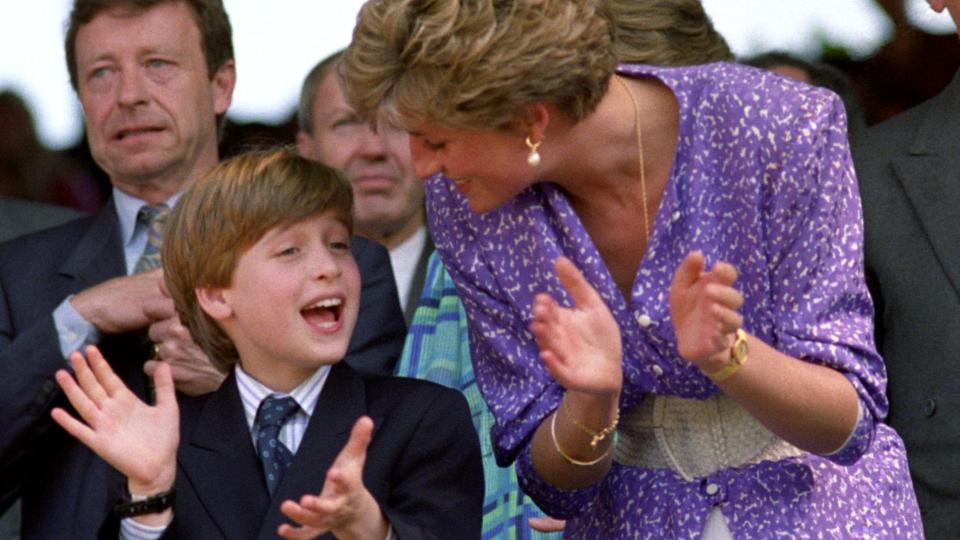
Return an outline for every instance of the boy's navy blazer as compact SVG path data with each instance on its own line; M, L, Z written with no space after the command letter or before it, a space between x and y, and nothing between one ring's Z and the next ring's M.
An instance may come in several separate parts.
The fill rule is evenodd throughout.
M111 201L97 214L0 244L0 511L5 510L20 495L23 499L22 539L93 538L109 509L105 484L108 466L51 420L51 408L68 405L54 378L55 372L67 365L61 354L52 316L53 309L67 296L126 273L117 216ZM380 245L354 237L353 250L363 279L360 314L346 360L356 366L368 366L372 372L390 373L402 348L405 328L387 251ZM143 349L143 334L124 334L103 338L101 347L120 377L141 397L146 394L142 363L152 353Z
M373 418L374 430L364 469L364 484L377 501L400 538L480 538L482 514L483 481L480 449L465 399L459 392L428 382L405 378L362 376L342 362L332 368L298 450L277 491L274 501L270 501L233 374L214 395L181 399L181 433L174 519L164 538L242 539L275 538L278 525L289 521L278 511L281 501L321 492L327 470L347 441L354 423L364 414ZM105 537L115 538L116 524L104 528Z

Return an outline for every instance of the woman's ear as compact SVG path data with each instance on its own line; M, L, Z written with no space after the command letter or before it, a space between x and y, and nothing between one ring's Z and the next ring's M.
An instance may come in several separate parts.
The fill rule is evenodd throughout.
M215 320L221 321L228 318L232 315L232 309L224 293L224 288L195 288L195 294L201 308L206 314Z
M550 110L544 102L535 102L525 107L522 112L518 115L516 124L519 132L525 137L529 137L531 141L538 142L542 140L550 122L551 116Z

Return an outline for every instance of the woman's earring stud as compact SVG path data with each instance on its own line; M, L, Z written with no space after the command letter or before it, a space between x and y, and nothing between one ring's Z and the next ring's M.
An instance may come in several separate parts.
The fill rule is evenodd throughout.
M527 158L527 162L530 166L535 167L539 165L541 161L541 157L538 151L538 148L542 142L542 140L535 143L531 142L530 136L526 136L525 143L530 150Z

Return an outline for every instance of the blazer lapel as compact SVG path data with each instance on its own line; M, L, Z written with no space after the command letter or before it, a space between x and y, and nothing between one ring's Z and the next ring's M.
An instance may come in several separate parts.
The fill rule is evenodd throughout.
M298 500L305 494L319 494L323 487L327 471L349 438L350 432L357 419L367 413L366 406L365 386L360 375L342 361L333 365L294 459L280 484L258 535L260 539L276 539L276 530L281 523L290 521L279 510L280 504L287 499ZM374 418L375 433L380 419Z
M900 182L955 293L960 297L960 162L956 140L960 135L960 75L958 75L943 93L939 95L918 130L914 142L905 154L894 159L892 163L896 178Z
M114 277L125 275L126 271L118 220L112 198L95 217L90 227L73 249L68 252L59 270L61 275L73 281L73 290L82 290Z
M178 459L182 472L196 491L208 514L221 530L225 538L251 538L259 529L270 502L244 414L234 375L230 374L216 393L203 405L198 418L193 424L192 433L185 433Z

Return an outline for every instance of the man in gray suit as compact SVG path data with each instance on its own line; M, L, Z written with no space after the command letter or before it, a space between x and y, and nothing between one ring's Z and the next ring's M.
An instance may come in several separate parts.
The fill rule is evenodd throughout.
M853 149L864 209L867 280L874 298L877 347L887 362L890 409L888 421L904 439L928 539L960 539L960 339L960 73L939 96L868 131ZM955 23L960 23L960 0L927 0L936 11L948 9Z
M83 214L70 209L18 199L0 196L0 242L31 232L57 225L81 216Z

